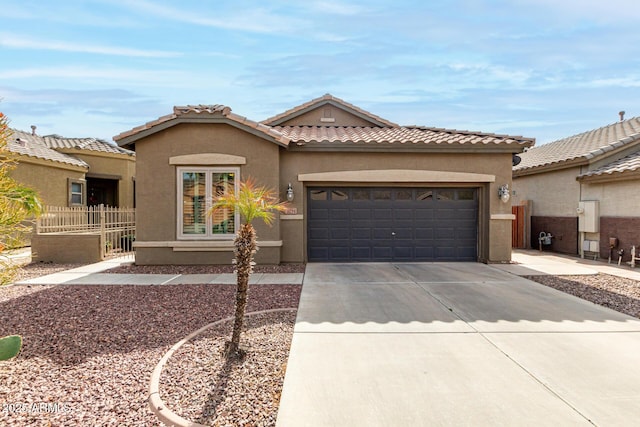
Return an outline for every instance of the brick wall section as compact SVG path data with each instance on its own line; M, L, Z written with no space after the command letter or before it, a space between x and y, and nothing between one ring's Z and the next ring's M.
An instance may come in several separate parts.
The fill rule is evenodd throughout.
M540 232L551 233L553 237L551 245L543 246L543 250L574 255L578 255L578 217L562 217L540 216L531 216L531 248L539 248L539 244L538 240Z
M618 240L618 247L614 249L612 259L617 261L618 257L617 252L620 249L624 249L623 261L630 261L631 245L636 245L636 256L640 255L640 217L600 217L600 257L606 259L609 255L609 237L616 237Z

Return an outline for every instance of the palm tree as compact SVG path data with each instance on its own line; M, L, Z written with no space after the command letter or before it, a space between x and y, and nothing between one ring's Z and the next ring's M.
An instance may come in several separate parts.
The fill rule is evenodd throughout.
M261 219L268 225L272 224L275 216L274 211L284 211L287 205L283 202L278 202L274 191L263 186L258 186L253 179L249 178L245 181L241 181L237 195L234 191L225 191L223 186L218 186L223 189L216 194L212 207L207 214L212 215L217 209L227 209L238 212L243 221L236 235L234 242L234 250L237 279L235 314L232 336L226 347L226 356L242 358L244 352L239 348L241 330L242 330L247 300L249 277L252 272L254 264L253 260L254 254L258 250L256 232L252 225L253 219Z

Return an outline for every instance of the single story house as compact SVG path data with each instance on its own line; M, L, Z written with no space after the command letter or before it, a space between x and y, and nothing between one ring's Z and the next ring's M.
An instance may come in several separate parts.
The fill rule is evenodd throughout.
M511 254L511 206L504 196L511 181L513 155L535 144L532 138L417 126L401 126L328 94L260 122L235 114L225 105L200 105L176 106L171 114L114 136L119 146L136 151L136 195L137 201L136 264L206 264L231 262L233 241L239 218L235 212L221 212L212 217L206 214L216 190L237 191L239 181L251 177L260 184L275 189L282 200L291 199L289 210L278 217L272 227L256 224L260 248L255 261L265 264L313 262L394 261L458 261L509 262Z
M612 251L615 260L619 249L625 249L624 259L628 261L631 247L640 245L640 157L640 117L623 120L621 112L621 121L612 124L530 149L520 155L521 163L513 167L513 189L515 193L512 198L514 204L532 202L531 223L531 244L537 248L540 232L551 233L552 237L549 249L557 252L607 258Z
M32 133L13 129L8 146L10 151L16 155L18 166L10 173L14 179L37 190L45 205L56 206L90 206L103 204L114 207L134 207L135 165L135 153L99 139L91 138L67 138L56 135L40 136L36 134L34 126Z

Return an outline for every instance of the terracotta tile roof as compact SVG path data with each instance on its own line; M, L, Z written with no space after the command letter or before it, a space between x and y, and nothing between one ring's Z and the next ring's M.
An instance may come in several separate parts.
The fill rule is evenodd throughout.
M30 133L17 130L12 130L13 134L10 138L8 147L11 152L21 155L50 161L88 168L89 166L86 162L69 155L57 151L49 147L43 142L43 138L39 136L35 136Z
M371 144L387 144L414 145L418 144L441 145L484 145L513 144L526 147L534 145L534 139L517 136L500 135L496 134L414 126L406 127L337 127L315 126L278 126L273 127L298 145L335 143L348 144L358 143Z
M280 145L287 146L290 141L280 133L265 124L256 122L244 117L231 112L231 108L227 106L219 104L212 105L198 105L176 106L174 108L173 114L166 115L157 119L114 136L114 140L118 141L133 136L143 131L150 130L163 124L179 118L200 118L204 117L215 118L225 118L251 128L277 141Z
M41 137L44 144L53 149L76 149L93 151L117 154L126 154L134 157L135 152L116 146L100 139L92 138L68 138L57 135L49 135Z
M580 175L578 179L589 177L604 176L608 175L612 177L625 172L640 171L640 151L632 154L599 168Z
M382 126L396 127L398 125L385 119L360 108L330 94L326 94L321 97L312 100L295 107L275 116L266 119L260 122L269 125L277 125L288 119L297 115L310 108L318 106L327 103L331 103L342 106L347 110L351 110L357 114L363 116L369 120L378 123Z
M617 148L636 141L640 139L640 118L636 117L593 130L562 139L533 148L518 155L522 160L520 164L513 168L514 172L518 172L539 167L566 162L577 159L582 159L586 161L604 154Z

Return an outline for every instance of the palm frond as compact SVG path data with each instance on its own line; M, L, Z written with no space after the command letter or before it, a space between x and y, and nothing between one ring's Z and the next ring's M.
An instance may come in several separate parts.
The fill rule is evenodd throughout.
M246 180L240 182L240 187L237 195L233 192L223 192L215 195L212 207L208 213L210 215L218 209L228 209L237 211L243 219L245 223L250 224L256 219L262 219L267 225L271 225L275 217L274 212L286 210L286 202L278 202L275 191L264 186L257 185L253 177Z

